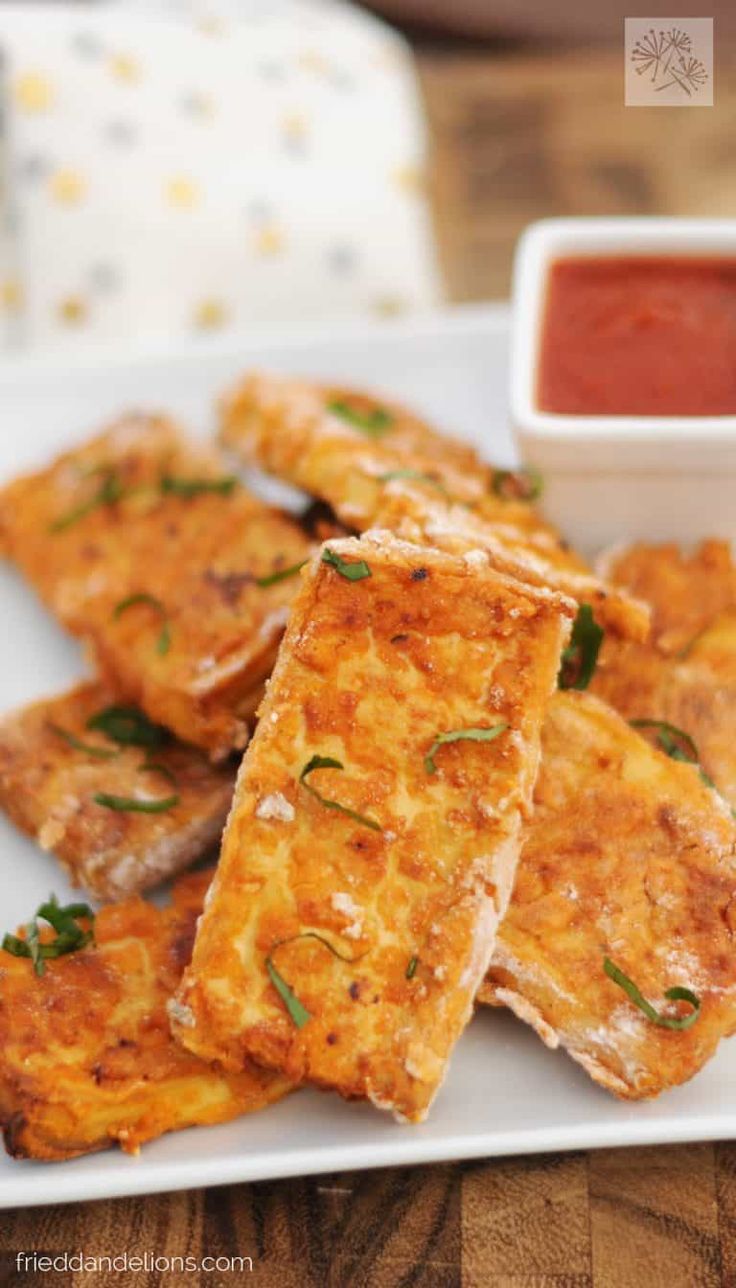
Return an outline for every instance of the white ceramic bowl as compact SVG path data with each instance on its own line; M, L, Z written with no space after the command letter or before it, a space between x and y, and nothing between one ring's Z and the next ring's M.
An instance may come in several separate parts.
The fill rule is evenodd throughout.
M628 256L736 257L736 220L698 220L667 218L577 218L548 220L531 225L519 241L514 266L510 406L512 422L522 460L540 470L545 479L545 510L571 540L589 551L624 539L675 540L687 543L709 534L736 540L736 416L668 416L568 415L539 411L536 400L538 360L549 267L562 256ZM703 531L703 515L707 515L708 531Z

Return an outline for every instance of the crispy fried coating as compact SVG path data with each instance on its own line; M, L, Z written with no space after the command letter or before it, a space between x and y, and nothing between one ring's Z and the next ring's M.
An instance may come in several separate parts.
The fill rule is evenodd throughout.
M629 639L646 640L649 630L649 610L647 605L596 577L583 566L572 567L560 559L562 548L560 538L541 532L524 533L506 524L491 523L466 507L438 499L431 499L413 483L397 479L386 486L376 520L377 526L386 528L411 541L429 544L459 555L478 549L486 551L495 567L529 585L552 587L582 603L590 603L597 620L607 629Z
M255 374L243 381L221 404L221 441L246 460L328 502L343 521L361 531L373 526L399 531L409 539L437 543L450 550L453 533L461 544L465 532L479 545L493 553L495 565L531 585L546 585L590 602L608 627L636 639L646 638L649 617L644 607L622 592L610 592L529 501L506 495L501 483L508 474L482 462L470 446L446 437L400 405L352 390L312 384L279 376ZM424 537L423 528L432 529L432 537Z
M556 559L565 567L585 569L583 562L561 542L559 535L530 502L501 486L509 473L483 463L470 445L446 436L398 403L351 389L317 384L273 374L254 373L220 401L220 441L249 462L327 502L345 524L360 531L375 525L387 484L397 478L408 478L432 500L439 495L472 507L481 517L542 538L544 545L556 547Z
M291 577L263 587L255 580L296 564L307 556L310 546L299 526L245 492L211 449L190 444L169 421L154 416L128 416L100 436L67 453L41 472L21 478L0 491L0 543L65 626L88 642L100 670L123 697L139 704L151 717L219 759L246 743L248 716L252 715L275 656L296 582Z
M211 874L201 872L182 879L174 886L171 906L161 910L136 897L102 909L95 919L95 945L47 962L43 976L35 976L31 962L0 950L0 1113L7 1151L18 1158L61 1160L105 1148L116 1142L127 1152L137 1152L141 1144L171 1130L221 1122L258 1109L281 1097L290 1087L281 1077L249 1065L236 1074L225 1074L183 1050L170 1036L165 1007L191 954L195 926Z
M675 655L682 652L722 611L736 607L736 571L728 542L708 538L689 555L673 543L654 546L643 543L617 548L602 556L598 563L601 575L650 605L652 610L652 642L664 653Z
M552 592L527 588L494 571L483 554L479 563L410 544L384 533L327 543L305 575L252 743L243 762L211 899L199 928L193 960L179 993L173 1030L188 1048L237 1069L245 1056L352 1097L363 1097L409 1121L422 1120L441 1082L452 1047L470 1017L474 995L488 964L498 920L508 902L520 837L537 770L539 729L575 606Z
M696 767L672 760L654 748L613 711L589 693L557 693L549 706L542 739L542 764L536 786L534 814L527 832L511 904L499 931L491 968L480 999L506 1005L534 1027L548 1046L562 1045L598 1082L622 1098L649 1098L692 1077L736 1025L736 829L728 807L702 780ZM687 1014L689 1006L664 1000L667 989L683 986L696 994L701 1007L692 1027L677 1032L654 1024L603 970L605 956L621 969L661 1015Z
M628 719L664 721L686 734L693 741L701 767L731 804L736 809L736 747L732 733L736 723L736 573L726 543L711 540L704 543L689 557L673 545L657 546L638 545L606 559L613 578L648 596L653 612L652 642L644 646L606 637L592 688ZM656 727L647 736L657 739Z
M97 898L113 900L148 889L185 868L220 839L234 790L235 770L231 764L213 766L200 751L176 741L161 728L148 726L155 745L122 745L87 727L87 722L116 703L115 693L99 682L89 682L58 697L37 702L0 719L0 804L16 825L57 856L73 882ZM97 793L146 804L177 798L174 804L159 814L112 808L95 801Z

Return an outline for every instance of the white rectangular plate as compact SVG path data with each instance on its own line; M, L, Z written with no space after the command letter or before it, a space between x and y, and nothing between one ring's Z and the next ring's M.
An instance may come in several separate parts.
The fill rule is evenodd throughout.
M346 1169L553 1150L736 1137L736 1044L727 1044L696 1080L650 1104L624 1105L597 1087L562 1053L549 1052L529 1029L504 1012L480 1013L458 1045L446 1083L425 1125L401 1126L367 1105L342 1103L337 1097L304 1090L265 1112L219 1127L191 1129L153 1142L135 1159L114 1150L63 1164L41 1164L0 1158L0 1206L54 1203ZM447 430L474 441L486 455L507 464L514 458L506 421L507 314L503 309L474 306L420 321L386 323L303 337L215 342L163 354L72 360L24 358L0 367L0 481L37 464L126 408L162 408L179 416L194 432L211 433L215 396L247 367L260 366L364 384L407 400ZM48 617L13 572L0 567L0 711L58 689L83 672L79 650ZM15 928L53 888L62 897L71 893L53 861L0 817L1 930Z

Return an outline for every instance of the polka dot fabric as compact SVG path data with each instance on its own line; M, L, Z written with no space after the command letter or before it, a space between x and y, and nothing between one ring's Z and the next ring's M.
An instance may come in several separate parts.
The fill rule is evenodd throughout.
M0 45L4 107L3 169L8 177L0 240L0 339L9 344L74 347L94 341L157 339L302 320L394 313L436 304L439 290L423 177L425 132L410 55L401 38L367 14L323 0L245 0L204 10L193 5L3 6Z

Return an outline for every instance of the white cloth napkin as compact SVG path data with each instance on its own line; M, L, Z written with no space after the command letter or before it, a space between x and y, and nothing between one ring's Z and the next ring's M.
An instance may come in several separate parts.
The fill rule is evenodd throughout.
M229 327L252 330L261 324L425 308L438 299L438 278L423 182L425 131L410 53L398 35L365 13L329 0L248 0L206 8L180 0L179 4L25 5L0 6L0 50L3 59L5 215L0 236L0 303L6 320L6 342L50 348L114 340L174 337Z

